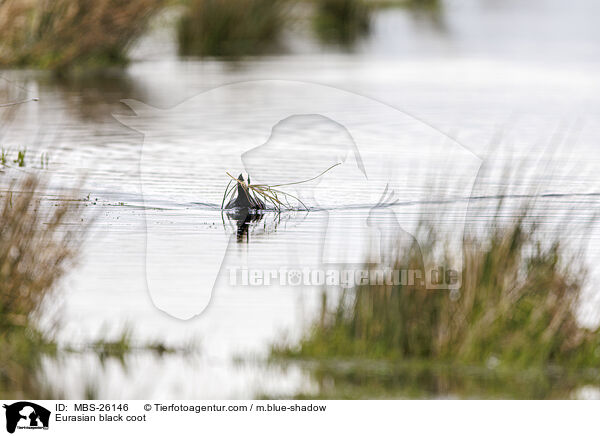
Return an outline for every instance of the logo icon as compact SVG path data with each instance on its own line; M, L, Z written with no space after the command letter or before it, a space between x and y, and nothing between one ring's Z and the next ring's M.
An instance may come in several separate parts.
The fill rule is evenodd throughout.
M6 410L6 429L10 434L14 433L16 429L48 429L50 416L51 412L45 408L34 403L25 401L21 401L8 405L2 405Z

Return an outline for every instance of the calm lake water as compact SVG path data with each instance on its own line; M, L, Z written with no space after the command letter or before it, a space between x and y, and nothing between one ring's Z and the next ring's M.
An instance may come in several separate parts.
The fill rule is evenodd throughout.
M247 286L231 284L230 271L235 268L276 269L359 263L379 249L366 244L400 228L411 234L420 213L432 213L436 222L460 240L463 231L490 221L494 196L504 187L510 195L541 193L538 220L554 224L570 213L575 224L583 224L596 213L600 189L600 30L596 22L600 7L596 1L445 1L440 11L429 13L391 8L375 12L372 34L349 48L322 46L303 30L290 30L285 54L230 61L178 57L171 33L160 26L132 50L133 63L124 72L109 71L101 77L62 81L36 71L1 71L3 95L13 98L40 97L38 102L21 106L1 138L3 147L27 147L31 171L51 173L47 204L78 186L95 223L80 266L70 274L52 308L63 322L58 337L66 343L80 343L131 328L137 342L159 340L171 345L198 344L194 357L132 355L125 366L118 362L101 363L93 356L74 356L46 363L47 376L70 398L84 396L82 380L89 380L101 398L246 398L264 394L285 395L315 391L314 381L298 368L274 369L250 362L238 363L237 356L263 357L273 340L294 339L314 316L320 293L320 286ZM278 216L271 212L250 226L249 236L237 242L237 221L221 214L220 203L229 178L225 173L249 172L258 183L284 183L311 178L339 161L344 163L314 182L289 188L311 208L308 212L299 207ZM595 229L582 234L573 229L574 236L589 241L592 270L600 247ZM2 188L20 171L11 168L0 175ZM36 171L41 152L49 155L49 167ZM511 179L501 177L510 167Z

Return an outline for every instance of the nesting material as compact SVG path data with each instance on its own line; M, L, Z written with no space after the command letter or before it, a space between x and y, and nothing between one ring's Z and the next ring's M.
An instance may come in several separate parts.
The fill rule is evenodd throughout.
M223 209L239 209L258 210L273 209L279 211L283 209L293 209L293 200L297 201L304 209L308 210L308 208L300 199L295 196L280 190L278 188L284 186L289 186L308 182L316 179L342 163L337 163L316 176L312 178L302 181L276 185L258 184L251 184L249 175L246 183L242 174L235 178L229 172L225 173L231 178L225 190L221 207Z

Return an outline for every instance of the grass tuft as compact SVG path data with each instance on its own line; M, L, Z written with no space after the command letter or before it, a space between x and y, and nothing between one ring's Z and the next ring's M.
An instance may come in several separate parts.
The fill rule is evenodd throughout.
M56 353L56 347L51 336L38 330L36 322L43 304L53 293L57 284L77 258L82 240L80 231L67 228L65 224L80 221L81 212L75 202L65 202L51 208L45 208L38 202L38 195L42 188L38 179L30 176L12 185L0 202L0 349L0 396L35 397L43 394L36 376L43 355Z
M358 39L368 34L371 27L371 16L372 8L363 0L315 0L315 14L313 20L313 26L316 33L320 40L327 43L334 43L344 45L348 45L353 43Z
M17 164L19 168L20 167L25 167L25 158L27 150L25 149L21 149L23 150L18 150L16 159L14 159L13 163Z
M183 55L210 56L240 56L261 53L272 49L277 46L287 21L289 0L190 0L187 4L187 8L178 25L179 52Z
M5 166L7 165L8 159L9 151L3 148L1 149L0 150L0 165Z
M330 302L328 293L323 293L320 317L311 325L297 345L277 344L272 349L273 357L312 362L313 374L337 383L332 396L360 396L360 388L369 389L372 395L385 396L395 392L404 395L481 395L483 387L472 380L490 383L490 394L510 397L543 398L568 395L551 389L557 374L562 374L569 390L591 374L594 383L600 384L600 376L596 369L600 363L600 329L583 327L578 321L577 312L581 305L587 276L582 250L567 249L565 234L551 238L536 224L531 207L523 207L514 223L506 223L501 218L503 205L499 199L496 217L485 231L466 235L463 246L464 264L461 292L427 289L418 280L413 284L373 284L357 286ZM446 248L448 240L424 224L421 230L428 232L428 245L420 247L423 253L444 253L439 262L447 265L452 253ZM394 262L394 269L422 270L420 258L401 247ZM524 378L538 384L519 387Z
M134 40L141 35L149 20L164 4L164 0L5 0L0 3L0 65L13 66L24 66L54 70L62 72L76 68L98 67L125 63L127 59L127 49Z

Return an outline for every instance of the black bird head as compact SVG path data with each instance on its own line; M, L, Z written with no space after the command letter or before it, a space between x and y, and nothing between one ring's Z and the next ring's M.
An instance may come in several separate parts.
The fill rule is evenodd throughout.
M245 190L242 185L242 184L244 181L243 175L240 172L240 174L238 177L238 182L241 182L237 184L238 199L239 198L247 197L247 194Z

